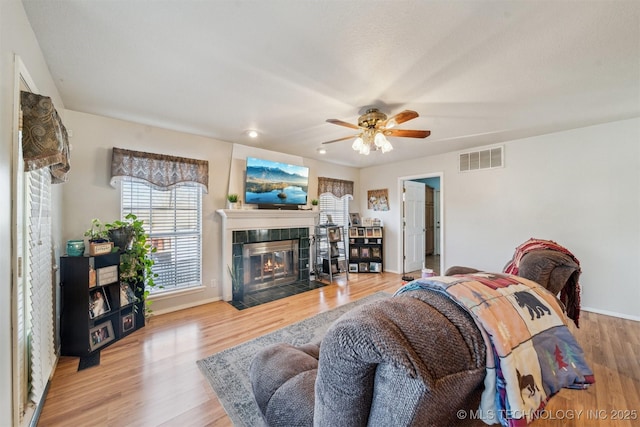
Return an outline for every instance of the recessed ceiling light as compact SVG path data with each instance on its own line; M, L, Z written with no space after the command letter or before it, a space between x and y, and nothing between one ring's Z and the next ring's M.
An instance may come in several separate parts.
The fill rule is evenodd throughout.
M326 149L321 147L322 148L318 148L317 151L320 154L326 154L327 150Z
M257 138L259 134L258 133L256 130L247 130L246 133L250 138Z

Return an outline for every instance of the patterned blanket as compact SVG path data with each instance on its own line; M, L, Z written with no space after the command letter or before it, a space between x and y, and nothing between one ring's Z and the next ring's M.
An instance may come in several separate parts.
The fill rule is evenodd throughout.
M567 327L568 321L554 296L535 282L516 276L493 273L476 273L468 275L444 276L412 281L398 290L396 295L410 290L425 289L446 294L471 314L482 332L487 346L487 371L485 379L485 388L479 410L480 417L488 424L500 423L505 426L517 427L526 425L539 416L549 399L562 388L586 388L596 380L586 362L581 348Z
M513 257L507 264L504 269L504 273L518 275L521 261L524 256L533 251L543 249L548 249L563 253L570 257L580 267L580 262L569 250L553 241L549 240L531 238L517 247ZM565 305L567 312L567 316L573 320L577 326L579 326L580 306L580 286L577 279L569 281L565 287L561 290L560 297L561 302Z

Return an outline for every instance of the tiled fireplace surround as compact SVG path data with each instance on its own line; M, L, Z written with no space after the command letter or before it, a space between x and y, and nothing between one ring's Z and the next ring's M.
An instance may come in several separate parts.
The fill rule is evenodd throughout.
M217 214L222 218L222 265L225 270L221 280L223 301L232 301L232 291L231 280L226 266L242 266L242 251L244 243L251 243L290 239L299 239L299 255L298 259L299 271L299 280L308 281L311 261L310 256L310 236L312 235L318 213L313 211L297 210L273 210L255 209L253 210L218 210Z

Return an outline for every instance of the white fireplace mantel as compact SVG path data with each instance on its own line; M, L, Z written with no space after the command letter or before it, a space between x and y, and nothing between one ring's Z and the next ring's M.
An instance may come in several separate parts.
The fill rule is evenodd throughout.
M215 212L222 218L222 267L223 271L220 283L222 284L222 299L229 302L232 298L232 286L227 267L231 266L232 258L233 242L232 231L266 229L291 228L309 228L309 235L313 235L313 228L318 220L318 211L304 210L248 209L248 210L235 209L237 210L220 209Z

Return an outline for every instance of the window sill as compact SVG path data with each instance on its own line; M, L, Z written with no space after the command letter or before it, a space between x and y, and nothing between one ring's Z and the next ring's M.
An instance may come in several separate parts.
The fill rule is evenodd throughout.
M148 298L153 301L160 301L166 299L171 299L179 296L183 296L196 293L204 292L206 287L202 285L185 288L181 289L166 291L159 291L155 293L149 295Z

